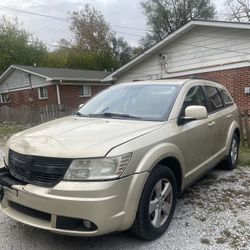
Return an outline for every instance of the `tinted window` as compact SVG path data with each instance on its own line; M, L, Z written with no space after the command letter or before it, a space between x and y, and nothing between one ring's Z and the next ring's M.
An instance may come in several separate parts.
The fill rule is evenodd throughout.
M185 111L186 107L193 105L197 105L206 106L205 98L201 87L199 86L195 86L190 89L187 94L184 101L183 106L181 113L181 116L185 116Z
M228 105L233 104L233 100L232 99L226 90L222 89L220 89L220 93L225 105Z
M136 119L153 120L165 120L167 115L172 107L174 101L180 87L181 86L171 85L144 84L132 85L129 84L125 85L120 85L114 86L102 92L96 96L88 102L76 113L80 116L102 117L109 116L110 118L129 117Z
M211 112L221 108L223 107L223 103L218 91L217 88L209 86L205 86L206 92L208 97L210 110Z

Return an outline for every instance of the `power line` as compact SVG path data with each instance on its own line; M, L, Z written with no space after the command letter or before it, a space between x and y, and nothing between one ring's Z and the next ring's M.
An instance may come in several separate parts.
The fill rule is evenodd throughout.
M208 50L217 50L225 52L233 52L243 54L249 54L250 56L250 53L246 52L247 51L231 50L226 49L224 48L231 47L231 45L229 46L225 46L222 48L205 46L203 45L197 45L180 42L180 44L192 47L196 47L205 48ZM100 51L89 50L78 48L55 45L47 43L44 42L45 45L56 48L72 49L75 50L87 52L98 52ZM199 35L200 37L217 38L223 38L225 37L217 36ZM144 54L146 55L155 54L155 52L149 52L145 51L138 55L142 55ZM162 53L168 53L171 51L159 51ZM133 53L129 52L123 54L134 55ZM206 40L200 41L199 42L207 41L207 38ZM34 41L26 41L31 43ZM212 44L218 44L218 42L216 42ZM245 43L239 43L241 44L245 44ZM183 61L181 59L180 62ZM180 50L177 51L180 52ZM178 62L179 62L179 61L175 61ZM1 5L0 7L1 9ZM247 40L246 38L245 40ZM190 54L192 54L191 52Z
M149 31L149 32L153 30L149 29L147 29L135 27L127 26L112 25L110 26L120 28L127 29L138 30L145 31Z
M220 47L213 47L195 44L196 45L192 44L181 42L179 44L191 47L197 48L203 48L208 49L205 51L219 51L233 53L237 53L243 55L250 55L250 52L243 51L237 50L228 49L226 48L231 47L231 45ZM89 51L84 49L71 47L62 46L45 43L47 45L51 47L68 49L72 49L80 51L89 52L99 52L97 51ZM144 51L146 52L143 52L139 55L151 55L157 53L155 52L150 52ZM245 42L241 42L243 43L239 43L236 45L249 45L249 43ZM159 51L162 53L168 53L172 51L170 51ZM134 55L133 53L129 52L123 54ZM175 61L175 63L185 61L183 60L178 60L180 61ZM184 54L186 55L184 56L194 54L192 53L188 53L190 54ZM214 43L212 44L218 44L218 42ZM208 36L207 36L205 37L210 37ZM205 40L203 41L208 41L206 40ZM204 51L203 51L201 52L206 52ZM210 56L212 56L211 54ZM180 55L179 57L181 57ZM195 59L194 57L193 59ZM179 50L178 51L179 53Z
M209 46L199 45L192 43L192 44L180 42L180 44L188 46L197 48L198 47L207 49L206 51L220 51L224 52L237 53L241 55L250 55L250 53L245 51L235 50L230 49L226 49L227 47L231 47L231 45L218 48L219 47L210 47L210 45L215 44L219 45L218 44L218 41L214 43L210 43ZM46 43L44 43L48 46L49 46L57 48L74 49L75 50L87 52L99 52L97 51L88 51L84 49L68 47L63 47L58 45L54 45ZM198 37L217 38L226 38L221 36L201 35L198 33ZM141 55L145 54L146 55L154 54L157 52L148 52L146 51L140 54ZM174 63L187 61L188 59L184 60L174 61ZM159 64L154 65L156 66L152 65L150 66L151 70L153 67L159 67ZM208 41L207 38L206 40L198 41L199 42ZM123 53L126 54L133 55L131 52L129 53ZM249 45L249 43L244 43L244 42L240 44L245 44ZM192 58L194 59L201 58L199 57L195 57L197 58ZM208 60L207 62L211 61L215 61L213 60ZM250 41L247 39L241 39L244 40ZM162 53L164 53L164 51L160 51ZM169 51L165 51L167 53L169 53ZM231 58L232 57L228 57L226 58ZM175 58L177 57L179 56L175 56ZM240 43L236 44L239 45ZM180 50L177 51L180 52ZM204 52L206 52L205 51L201 51ZM221 58L224 59L226 59L225 58ZM33 41L28 41L31 42ZM192 54L194 53L189 53ZM209 55L212 56L214 55ZM184 64L187 65L189 64Z
M125 32L115 31L117 33L128 35L138 37L143 37L141 35L133 34L134 33L129 33Z
M14 8L5 6L0 6L0 8L12 11L28 14L42 17L53 19L58 21L69 22L68 19L64 18L51 16L43 14L27 11Z
M12 11L28 14L42 17L47 18L49 18L57 21L61 21L69 23L70 22L69 19L61 17L52 16L38 13L24 10L14 8L6 6L1 6L0 4L0 8ZM137 27L122 26L118 25L110 25L110 26L118 28L127 29L135 30L140 31L150 31L152 30L146 29L145 29ZM138 36L140 35L126 33L127 35L131 35ZM117 30L116 32L118 32ZM120 31L119 33L121 33Z

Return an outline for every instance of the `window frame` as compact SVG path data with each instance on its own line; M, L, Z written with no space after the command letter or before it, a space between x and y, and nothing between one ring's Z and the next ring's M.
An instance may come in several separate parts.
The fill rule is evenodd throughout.
M225 106L219 90L218 91L218 87L205 84L202 86L203 90L203 91L205 95L207 106L208 115L211 114L215 113L219 111L220 111L225 108ZM211 106L210 100L207 92L206 87L210 87L215 88L222 102L222 106L220 108L213 110Z
M224 105L226 107L234 105L234 101L230 94L226 89L222 88L218 88L218 91L220 95ZM222 93L220 92L225 91L227 95L228 95L231 100L231 102L229 103L225 103L225 102L222 96Z
M38 99L41 100L48 99L48 87L46 86L41 86L43 87L38 87ZM46 89L46 96L43 96L42 98L41 93L41 89Z
M188 90L187 88L184 94L184 97L181 104L178 117L180 118L182 113L183 107L185 100L185 99L187 95L191 89L198 86L198 88L199 86L201 90L204 97L205 105L204 107L208 110L208 102L206 94L205 94L203 86L205 85L202 84L196 84L189 86Z
M91 85L81 85L80 93L80 97L92 97L92 90ZM90 93L85 93L84 88L86 88L87 86L88 90L89 91L85 91Z

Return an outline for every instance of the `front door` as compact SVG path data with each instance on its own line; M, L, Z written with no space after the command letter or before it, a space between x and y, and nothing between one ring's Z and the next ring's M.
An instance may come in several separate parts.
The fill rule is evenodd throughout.
M185 174L191 175L192 173L199 169L202 164L211 157L211 150L213 138L211 135L213 130L213 126L208 126L212 122L211 118L207 118L207 119L192 121L182 125L178 126L178 134L179 134L175 140L176 146L177 144L183 154L186 168ZM207 107L206 100L201 86L197 85L189 88L185 97L180 114L180 116L185 116L185 111L186 107L193 105L201 105Z

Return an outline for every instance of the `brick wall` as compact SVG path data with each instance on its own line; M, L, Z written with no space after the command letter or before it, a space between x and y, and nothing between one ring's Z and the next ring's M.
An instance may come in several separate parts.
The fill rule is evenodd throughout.
M47 85L48 91L48 98L46 99L38 99L38 88L28 89L11 92L10 93L10 103L8 103L8 106L15 107L19 107L23 105L33 106L38 107L38 106L42 106L50 104L56 104L57 102L56 90L56 86L52 85L48 86ZM0 104L3 105L7 105L5 104Z
M92 85L91 88L91 92L92 96L90 97L80 97L80 94L81 86L73 85L61 85L60 88L61 103L64 104L65 104L70 107L78 107L79 105L84 103L99 92L103 90L109 86L107 85Z
M244 92L244 88L246 87L250 87L250 67L242 67L242 68L223 70L219 71L200 73L202 74L197 74L194 76L200 77L204 77L218 82L223 85L228 89L238 106L241 110L247 109L250 110L250 95L246 95Z
M38 99L38 88L15 91L10 93L10 103L6 104L0 104L1 105L7 105L13 107L19 107L25 105L36 107L40 107L46 105L57 104L57 94L55 85L48 85L48 99ZM60 90L61 104L64 104L69 107L77 108L81 104L86 102L91 97L80 97L80 90L81 86L73 85L60 85ZM96 95L99 92L103 90L109 86L107 85L92 85L91 90L92 96Z

